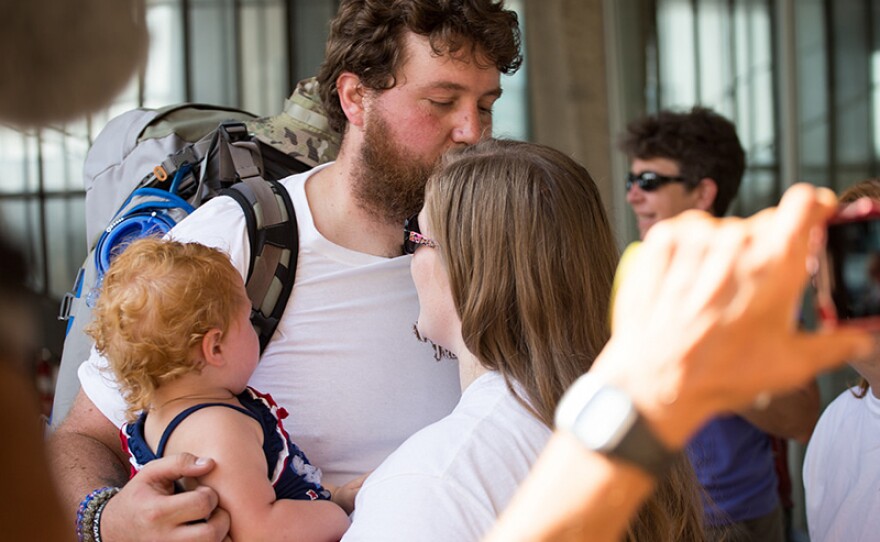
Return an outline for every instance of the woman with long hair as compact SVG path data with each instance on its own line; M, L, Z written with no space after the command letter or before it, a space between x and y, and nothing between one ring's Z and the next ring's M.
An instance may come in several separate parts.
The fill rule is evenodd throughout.
M585 169L555 149L524 142L489 140L449 154L427 183L425 203L419 215L406 222L404 251L413 254L411 269L421 305L416 334L458 359L462 392L461 401L449 416L412 436L368 478L357 498L353 524L344 540L477 540L484 535L507 504L550 436L555 408L564 391L589 368L609 337L609 302L618 253L597 187ZM701 509L691 466L682 456L629 530L629 539L659 541L701 540Z

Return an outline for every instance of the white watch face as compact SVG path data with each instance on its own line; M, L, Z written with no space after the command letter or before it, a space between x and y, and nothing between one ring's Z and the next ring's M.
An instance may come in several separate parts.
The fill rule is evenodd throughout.
M607 451L615 448L627 433L637 417L637 413L628 397L622 392L613 388L603 387L589 400L578 415L571 430L590 448L599 451Z

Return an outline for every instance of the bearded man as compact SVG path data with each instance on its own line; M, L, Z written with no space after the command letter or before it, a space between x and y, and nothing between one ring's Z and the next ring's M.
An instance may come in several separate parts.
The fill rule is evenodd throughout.
M493 104L501 94L500 73L513 73L521 63L518 18L498 0L439 1L435 0L343 0L331 28L326 57L317 79L331 127L344 135L337 161L283 180L296 210L300 244L296 282L288 305L249 385L269 393L292 414L285 423L312 462L324 469L324 480L335 486L373 469L412 433L448 414L459 398L458 368L450 361L434 362L432 348L412 338L411 327L418 314L417 298L402 250L402 222L421 208L426 177L443 152L454 146L472 144L491 133ZM122 399L100 368L107 363L95 354L79 371L82 388L65 422L57 430L50 445L70 515L90 492L103 486L124 486L104 507L99 525L102 540L222 540L228 530L228 515L216 508L216 496L208 487L172 496L171 481L181 476L198 476L211 467L190 458L170 458L128 481L127 462L119 447L117 426L122 422ZM223 249L243 274L249 259L245 222L237 202L217 197L181 222L169 235L178 240L195 241Z

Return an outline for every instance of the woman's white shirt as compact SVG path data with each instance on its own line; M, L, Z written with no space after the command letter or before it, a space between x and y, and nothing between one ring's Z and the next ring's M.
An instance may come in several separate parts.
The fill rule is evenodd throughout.
M413 435L369 476L357 496L352 526L343 538L344 542L403 540L465 542L482 538L505 508L551 435L551 430L518 402L500 374L491 372L478 378L465 390L458 405L450 415Z

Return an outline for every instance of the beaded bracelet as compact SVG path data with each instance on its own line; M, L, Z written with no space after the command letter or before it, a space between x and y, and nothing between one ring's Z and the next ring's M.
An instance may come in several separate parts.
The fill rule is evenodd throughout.
M76 527L77 537L79 542L101 542L100 531L100 520L104 508L111 498L119 492L121 488L115 487L104 487L95 490L88 494L80 504L77 512Z

